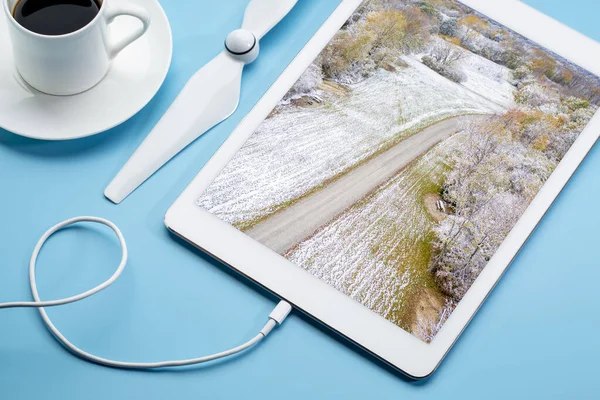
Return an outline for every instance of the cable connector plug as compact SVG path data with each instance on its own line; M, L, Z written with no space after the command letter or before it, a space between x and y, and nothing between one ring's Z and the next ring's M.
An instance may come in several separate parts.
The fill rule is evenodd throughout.
M279 325L281 325L290 313L292 309L291 305L285 301L281 300L278 304L269 315L269 319L274 320Z
M276 326L281 325L287 317L292 310L292 306L288 303L282 300L278 304L269 315L269 319L267 323L260 332L265 338Z

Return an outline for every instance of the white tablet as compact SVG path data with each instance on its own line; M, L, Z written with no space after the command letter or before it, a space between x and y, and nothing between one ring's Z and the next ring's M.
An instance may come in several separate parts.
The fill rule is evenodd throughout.
M426 377L434 371L598 138L600 131L600 117L594 116L600 104L600 45L515 0L492 1L486 0L344 0L169 210L165 222L172 231L384 361L415 378Z

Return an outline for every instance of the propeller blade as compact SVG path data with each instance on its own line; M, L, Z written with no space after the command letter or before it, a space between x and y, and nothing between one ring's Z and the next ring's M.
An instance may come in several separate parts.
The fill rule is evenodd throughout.
M252 0L246 9L242 28L253 33L258 41L264 36L286 16L296 4L298 0Z
M105 196L115 204L119 203L179 152L211 128L230 116L237 108L240 96L242 74L244 63L232 57L226 50L216 57L197 72L189 81L168 110L149 135L105 190Z

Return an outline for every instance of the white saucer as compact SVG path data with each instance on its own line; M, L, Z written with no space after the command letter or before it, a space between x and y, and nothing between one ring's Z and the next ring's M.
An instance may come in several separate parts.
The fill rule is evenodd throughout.
M171 62L172 52L172 38L170 26L166 15L157 0L127 0L127 2L136 3L143 7L151 13L152 23L146 34L119 54L112 63L109 71L103 81L89 91L73 96L52 96L36 91L24 82L14 66L11 44L8 38L7 23L4 13L0 13L0 127L19 135L42 140L66 140L90 136L107 130L120 124L133 116L151 100L165 80ZM110 33L118 34L135 28L139 21L128 17L120 17L112 24Z

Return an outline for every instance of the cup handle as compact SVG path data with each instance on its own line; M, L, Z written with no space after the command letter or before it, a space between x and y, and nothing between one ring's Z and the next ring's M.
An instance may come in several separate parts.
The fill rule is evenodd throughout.
M142 23L142 27L135 30L129 33L122 38L112 43L107 44L107 52L110 60L114 59L119 53L146 33L151 23L151 18L149 12L142 8L136 5L128 4L130 5L123 5L111 6L107 11L105 16L107 24L111 24L117 16L130 16L139 19Z

